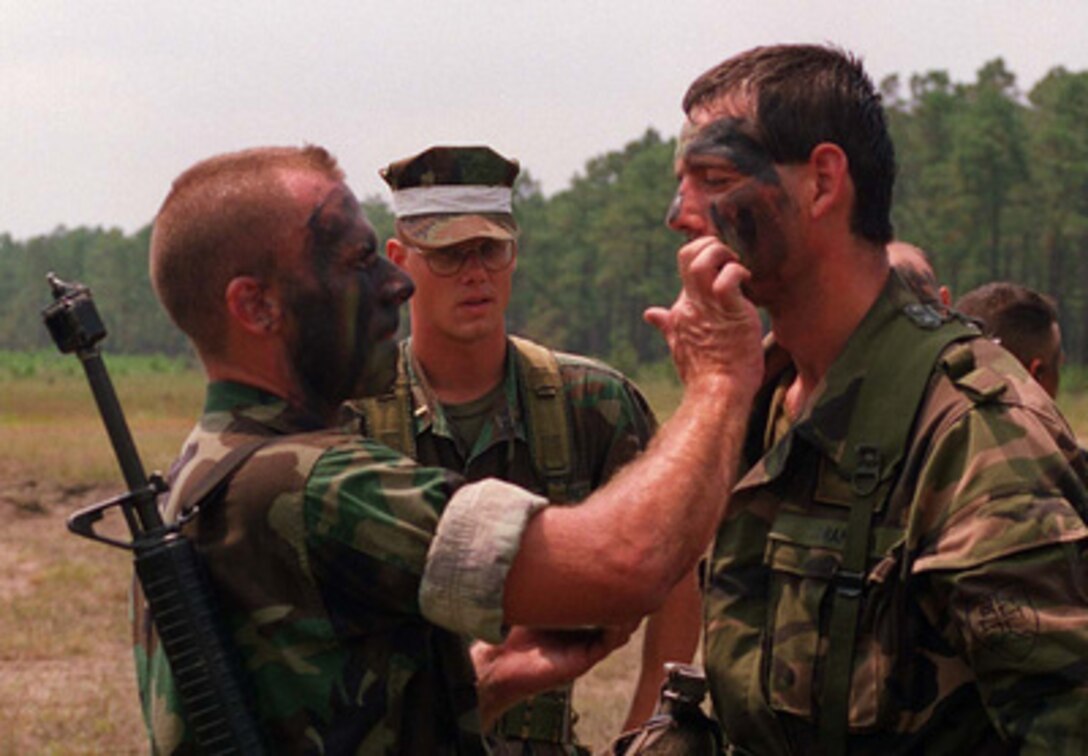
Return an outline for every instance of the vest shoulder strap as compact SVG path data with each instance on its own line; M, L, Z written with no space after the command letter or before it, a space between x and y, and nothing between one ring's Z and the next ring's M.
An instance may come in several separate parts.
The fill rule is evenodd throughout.
M569 478L572 473L572 446L570 426L558 360L552 350L523 338L511 336L519 376L524 387L525 418L529 437L529 447L534 466L544 482L549 500L562 502L568 499ZM414 459L417 451L413 418L412 394L407 372L407 342L401 344L397 367L397 377L391 390L383 395L352 401L352 408L362 416L364 434Z
M362 433L415 460L417 452L413 419L412 395L407 372L407 362L410 358L407 342L402 342L398 353L396 378L390 390L384 394L352 401L351 406L362 418Z
M565 501L569 498L568 485L572 470L572 447L570 425L558 360L552 350L525 339L511 336L518 361L517 365L524 387L525 411L528 430L530 451L534 464L546 485L548 498L553 501Z
M856 639L872 532L873 513L893 489L894 479L935 369L950 346L979 336L978 330L955 320L934 327L908 317L898 317L891 325L869 359L872 367L853 409L846 438L851 446L845 450L843 471L850 479L852 496L842 560L834 579L828 637L829 645L819 719L820 738L826 753L846 753L850 695ZM912 345L907 354L901 348L904 343Z

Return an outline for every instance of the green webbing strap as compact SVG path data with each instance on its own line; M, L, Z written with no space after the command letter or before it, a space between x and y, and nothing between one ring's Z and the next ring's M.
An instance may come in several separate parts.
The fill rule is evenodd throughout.
M907 441L939 356L951 343L979 335L978 331L955 320L942 324L896 313L892 322L880 332L880 340L867 363L870 367L851 415L847 438L858 443L844 451L840 472L851 480L852 497L842 561L834 579L828 634L828 649L819 717L820 741L826 755L847 753L850 691L859 615L866 577L873 512L891 490L894 476L906 447Z
M518 372L525 387L524 399L529 446L534 465L545 484L547 497L552 501L567 502L572 453L569 425L562 386L562 379L557 359L551 350L524 339L511 336L516 354ZM395 385L385 395L353 401L354 408L364 415L367 435L414 459L417 451L413 418L412 393L406 366L409 359L408 342L401 342Z
M828 633L829 645L820 713L820 729L826 754L845 754L849 715L849 698L858 620L865 580L872 514L885 489L878 485L880 468L880 452L876 447L859 445L858 452L859 462L852 484L853 499L847 521L847 534L841 563L835 575Z
M385 445L415 460L417 452L413 419L411 390L407 372L407 362L410 358L407 347L407 342L401 342L397 364L397 375L393 386L390 391L382 395L359 400L355 402L356 408L362 412L365 418L367 435Z
M525 401L531 454L535 465L544 479L549 500L562 502L567 500L572 455L569 427L561 376L557 359L551 350L527 340L510 336L518 358L518 367L526 389Z

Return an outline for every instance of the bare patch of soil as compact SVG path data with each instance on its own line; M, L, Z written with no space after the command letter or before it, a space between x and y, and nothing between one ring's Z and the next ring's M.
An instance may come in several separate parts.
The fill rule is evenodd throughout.
M0 754L53 753L140 753L148 750L138 704L129 638L127 592L130 569L127 554L69 535L64 523L69 512L117 493L101 488L66 489L56 484L19 477L9 469L0 478Z

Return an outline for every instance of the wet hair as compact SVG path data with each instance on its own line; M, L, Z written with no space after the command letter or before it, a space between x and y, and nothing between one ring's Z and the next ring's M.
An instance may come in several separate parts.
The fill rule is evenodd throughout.
M243 274L266 278L275 272L277 255L285 235L301 213L284 179L291 172L313 172L339 182L344 177L333 156L320 146L259 148L221 155L199 162L180 175L174 182L154 221L150 244L149 271L153 287L166 312L202 354L215 355L223 349L226 287L232 279Z
M757 137L777 163L805 162L818 144L825 142L837 144L847 156L856 195L850 230L868 240L882 245L894 237L890 215L893 186L896 172L894 149L887 127L880 94L856 57L833 46L805 45L779 45L755 48L730 58L705 72L692 83L683 99L683 111L690 116L694 109L714 110L724 99L735 96L750 102L756 119L753 125Z
M979 287L965 294L956 302L954 309L981 322L985 334L996 339L1026 366L1035 358L1039 358L1049 365L1056 366L1060 349L1051 354L1053 326L1058 320L1057 306L1053 299L1022 285L1006 282L992 282Z

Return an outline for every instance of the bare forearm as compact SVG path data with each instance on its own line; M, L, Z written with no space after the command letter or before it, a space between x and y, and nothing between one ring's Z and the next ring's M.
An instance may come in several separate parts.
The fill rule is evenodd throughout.
M750 401L746 388L723 378L706 378L690 385L678 410L660 430L647 452L577 508L549 508L533 518L507 580L504 604L507 622L541 625L606 624L638 617L659 607L675 583L692 568L712 536L723 513L735 477Z
M627 717L623 729L628 730L640 726L652 715L665 677L664 664L671 661L690 663L694 657L701 629L701 600L695 571L675 585L663 607L647 619L643 641L641 669Z

